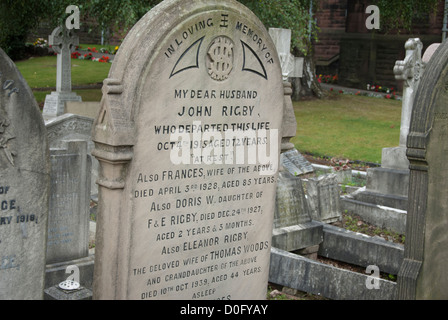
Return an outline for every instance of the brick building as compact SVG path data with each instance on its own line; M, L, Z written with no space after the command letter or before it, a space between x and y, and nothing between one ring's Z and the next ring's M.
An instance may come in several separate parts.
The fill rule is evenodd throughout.
M371 15L365 13L367 6L375 2L371 0L323 0L320 4L315 16L320 32L318 36L318 40L314 45L314 56L316 63L316 70L318 74L338 74L338 83L344 86L365 89L367 84L376 84L389 87L400 88L402 84L394 79L393 69L396 60L403 60L405 55L404 45L408 38L419 37L424 46L423 53L430 44L442 41L442 34L444 14L444 1L440 0L436 14L428 15L422 19L413 21L413 29L409 32L405 30L397 30L386 34L375 30L368 30L365 25L366 19Z

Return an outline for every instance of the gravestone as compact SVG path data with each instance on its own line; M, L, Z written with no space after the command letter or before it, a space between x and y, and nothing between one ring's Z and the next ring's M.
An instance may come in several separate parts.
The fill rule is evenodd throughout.
M415 97L410 126L410 132L407 139L407 154L410 164L409 204L406 228L406 238L403 262L398 275L398 299L448 299L448 278L446 274L446 267L448 260L448 215L448 200L447 196L448 188L448 164L446 160L448 156L448 111L447 107L448 91L448 42L441 44L428 63Z
M427 64L432 57L435 52L440 45L440 43L433 43L426 49L424 54L422 58L422 62L425 64Z
M387 168L401 170L408 170L409 163L406 157L406 142L409 131L410 121L415 94L424 70L424 65L422 61L422 53L423 45L419 38L411 38L405 43L406 55L404 60L396 61L394 69L395 79L404 81L403 90L402 110L401 119L399 146L394 148L384 148L382 152L382 167Z
M46 133L43 119L32 92L14 64L0 48L0 173L0 202L1 206L0 217L0 300L12 299L16 300L33 299L42 299L44 286L46 241L47 235L47 216L48 208L50 164Z
M301 176L309 173L313 173L314 169L312 165L298 150L294 148L282 153L281 156L281 162L285 170L295 176Z
M371 218L384 217L378 223L382 224L387 229L402 233L405 229L406 219L406 213L408 202L409 176L409 162L406 156L406 143L415 96L421 78L425 71L425 65L422 61L422 42L417 38L410 38L405 44L406 54L405 59L396 61L394 71L396 80L404 80L399 146L390 148L383 148L381 166L377 168L371 168L367 170L366 185L363 190L344 197L342 204L344 210L354 210L367 221L373 222ZM379 213L373 214L374 210Z
M288 79L291 76L298 76L300 72L300 67L296 63L295 57L290 52L291 34L291 30L279 28L269 28L270 35L276 47L278 56L281 64L284 89L284 112L282 138L282 151L281 164L293 175L299 175L313 172L313 169L310 163L295 149L293 144L289 140L296 136L297 127L297 123L292 103L291 94L292 96L292 86Z
M311 218L314 220L329 223L335 222L341 219L340 199L338 180L336 174L325 174L314 178L304 179L305 181L308 199L310 206Z
M91 288L93 280L93 256L89 257L90 219L90 174L91 162L87 152L87 142L83 140L62 141L62 148L50 148L51 173L50 206L48 220L46 283L46 288L57 286L70 276L66 272L69 267L76 266L78 276L75 281L81 285ZM46 291L46 299L48 294Z
M272 245L277 248L288 251L295 251L305 249L311 247L316 248L312 251L317 252L317 245L322 242L323 229L321 224L312 221L302 182L297 175L313 172L313 168L294 147L294 145L289 140L296 135L297 125L291 98L292 92L291 83L287 80L294 68L294 58L290 52L291 30L287 29L274 28L270 28L269 32L275 44L281 65L282 71L284 91L284 104L282 132L281 159L281 163L276 194L276 207L274 219Z
M66 148L56 149L50 149L51 154L50 157L52 166L51 177L51 186L50 207L48 223L47 262L48 264L78 259L88 256L89 232L90 184L90 160L87 154L87 142L82 140L74 140L70 141L66 141Z
M281 127L284 94L280 64L273 44L265 28L254 14L234 0L217 1L169 0L161 3L144 16L127 35L112 65L109 78L104 81L101 109L93 128L94 154L100 162L98 211L95 256L94 299L265 299L268 277Z
M82 98L72 91L71 78L71 54L79 43L79 39L72 29L66 29L65 25L55 28L49 38L49 44L57 55L57 66L56 91L46 96L43 112L44 119L46 119L58 116L65 113L65 102L70 101L82 101Z
M60 116L50 119L45 122L48 138L50 148L65 148L65 141L70 140L83 140L87 142L87 148L91 163L91 183L90 188L92 197L96 197L98 193L98 187L96 183L98 175L98 167L99 165L97 159L91 157L91 153L94 148L94 144L91 137L92 127L94 119L80 115L67 113Z
M295 251L315 247L314 253L318 251L318 246L323 240L323 228L321 224L312 220L311 216L312 212L307 200L303 185L303 181L299 178L292 176L288 171L280 171L279 175L276 199L276 209L274 219L272 243L273 247L287 251Z

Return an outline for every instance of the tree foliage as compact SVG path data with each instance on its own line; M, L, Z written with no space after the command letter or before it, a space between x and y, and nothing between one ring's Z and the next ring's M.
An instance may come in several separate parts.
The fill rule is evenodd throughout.
M267 28L282 28L291 29L291 48L299 51L304 55L309 54L311 47L310 40L314 40L317 39L317 28L314 18L309 14L310 6L310 0L240 0L238 1L245 5L255 13ZM317 0L312 0L313 8L317 7ZM311 22L311 29L308 27Z
M82 18L88 18L95 19L101 29L116 29L128 30L147 12L154 6L161 2L161 0L31 0L24 1L9 0L0 0L0 46L12 57L19 56L25 45L27 34L42 21L48 21L54 26L63 23L69 14L65 14L65 9L68 5L75 4L80 8ZM316 12L319 0L238 0L256 14L267 28L273 27L292 29L292 49L305 55L309 54L311 49L310 40L317 40L317 29L314 18L309 15L310 2ZM387 30L401 28L410 29L414 18L436 11L439 0L375 0L381 11L381 24L383 30ZM311 29L308 27L311 22Z
M411 31L415 21L426 20L428 15L436 13L440 0L376 0L376 4L380 10L381 26L381 30L385 32L393 30L402 30Z

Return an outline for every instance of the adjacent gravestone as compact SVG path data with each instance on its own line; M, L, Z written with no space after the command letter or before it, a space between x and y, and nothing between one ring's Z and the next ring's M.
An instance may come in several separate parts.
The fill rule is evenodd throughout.
M336 174L325 174L319 176L316 178L312 178L306 179L306 189L311 210L310 210L312 219L318 221L329 223L335 222L341 219L340 199L338 178Z
M65 112L65 101L80 101L83 99L75 93L71 91L72 87L71 82L71 54L79 43L79 39L72 29L67 29L65 25L55 28L49 38L49 43L54 51L57 55L57 66L56 91L46 96L43 112L44 119L59 116Z
M422 62L425 64L427 64L437 49L440 45L440 43L433 43L426 49L424 54L422 58Z
M87 142L82 140L73 140L71 141L65 141L67 148L55 149L50 149L51 153L50 157L52 166L51 177L51 185L50 208L48 222L47 261L48 264L63 262L74 260L88 256L89 237L90 185L90 159L87 153Z
M155 7L138 22L126 37L114 61L108 78L104 82L101 109L93 128L94 154L100 162L98 215L95 255L94 299L265 299L268 277L271 242L284 94L280 64L268 33L256 16L241 4L234 0L216 1L168 0Z
M406 157L406 142L409 131L410 121L414 99L420 80L424 70L424 65L422 61L422 53L423 45L419 38L411 38L405 43L406 55L404 60L396 62L394 69L395 79L404 81L403 91L402 112L401 116L400 135L399 146L394 148L384 148L382 152L382 167L387 168L401 170L408 170L409 163Z
M295 176L301 176L309 173L313 173L314 169L312 165L296 148L283 152L281 155L281 162L285 170Z
M409 204L406 229L406 238L404 260L398 275L398 299L448 299L448 278L446 274L446 267L448 260L448 215L448 199L446 195L448 191L448 164L446 160L448 156L448 111L447 107L448 91L448 42L441 44L428 63L416 95L411 119L410 132L407 138L407 155L410 162L410 169Z
M52 167L51 174L51 185L50 206L48 220L47 261L45 288L55 287L57 289L45 290L45 298L47 299L51 290L60 290L59 285L70 277L69 268L76 268L76 274L75 281L80 285L91 288L93 281L93 256L89 256L90 222L90 172L91 164L90 157L87 152L87 142L83 140L62 141L61 148L50 148L50 159Z
M388 217L385 221L384 227L397 232L403 232L406 221L400 218L406 215L408 191L409 187L409 162L406 156L406 144L407 138L415 95L422 77L425 71L425 65L422 61L421 55L422 51L422 42L417 38L410 38L405 44L406 54L405 59L396 61L394 71L396 79L404 81L399 147L385 148L382 151L382 156L381 167L377 168L371 168L367 170L366 186L364 191L354 194L353 197L357 203L351 201L352 196L348 196L342 201L342 205L348 210L352 210L354 204L356 210L361 217L367 217L372 215L372 205L375 206L379 213L374 215L380 217L391 216L390 207L394 216L397 212L400 220L397 225L392 217ZM389 208L384 208L386 203Z
M302 179L292 176L288 171L281 171L279 175L276 199L276 208L273 229L272 246L287 251L294 251L317 246L315 250L317 253L318 245L323 241L323 226L315 221L312 221L310 208L307 201Z
M47 220L49 189L49 156L46 133L43 119L31 90L9 57L0 49L0 174L0 231L0 299L42 299L44 286L46 241L47 235Z
M281 160L281 164L276 193L276 207L274 221L272 243L274 247L288 251L294 251L313 247L315 252L317 252L318 246L322 241L323 229L321 224L312 221L302 182L296 175L313 172L312 166L307 164L307 162L290 141L296 134L297 124L291 98L292 92L291 83L287 81L294 68L294 58L290 52L291 30L287 29L270 28L269 32L276 46L278 56L281 63L284 89L284 103L282 131Z
M270 28L269 31L271 37L276 47L278 56L281 64L284 89L284 110L282 138L282 154L281 161L283 166L293 175L299 175L313 172L313 169L310 163L295 149L293 144L290 142L291 138L295 137L297 129L297 123L292 103L291 97L293 92L291 83L287 81L290 76L297 76L303 72L296 63L297 62L294 57L290 52L291 34L291 30L279 28Z
M60 116L47 120L45 124L47 130L48 140L50 148L65 148L65 141L70 140L83 140L87 142L88 154L92 162L91 169L91 177L90 179L91 183L90 188L92 197L96 197L98 193L98 187L96 183L98 175L98 161L94 158L91 157L91 153L94 148L94 144L91 138L92 127L94 119L80 115L67 113Z

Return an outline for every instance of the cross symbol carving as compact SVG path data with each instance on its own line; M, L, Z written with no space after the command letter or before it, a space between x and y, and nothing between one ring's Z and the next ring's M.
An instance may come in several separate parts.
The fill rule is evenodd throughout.
M60 26L55 28L52 33L49 37L49 43L57 54L57 68L56 91L59 92L71 92L71 54L79 44L79 38L73 31L68 29L64 26Z

